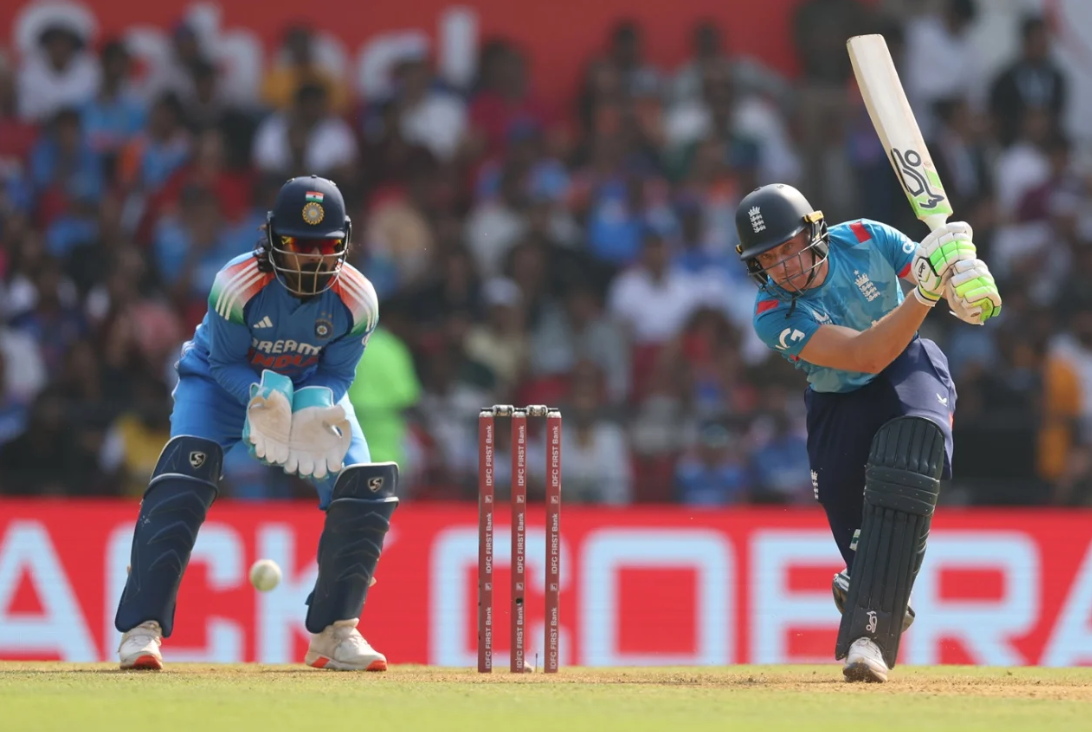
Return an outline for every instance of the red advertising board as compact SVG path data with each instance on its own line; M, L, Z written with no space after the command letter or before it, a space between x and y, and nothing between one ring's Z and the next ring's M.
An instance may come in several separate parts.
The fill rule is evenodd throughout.
M830 576L841 567L821 513L813 510L695 511L679 507L615 509L571 507L562 511L561 664L627 665L831 662L838 617L830 596ZM901 662L909 664L1092 665L1092 514L1066 511L942 511L936 518L928 555L913 594L918 620L902 641ZM315 577L314 551L323 515L310 504L255 504L217 503L202 530L180 593L175 633L163 646L167 661L299 663L305 650L304 603ZM0 659L113 660L117 642L112 616L125 579L135 502L0 501ZM392 662L475 667L477 524L474 506L405 503L399 509L361 622L364 633ZM528 660L543 659L543 507L530 506L527 542ZM507 509L498 505L495 586L495 663L506 669L508 649ZM270 594L253 591L246 578L250 563L262 557L275 559L285 572L282 584Z
M442 67L455 71L473 65L481 40L499 35L518 42L530 54L537 91L556 104L573 92L587 60L604 49L610 30L620 18L634 18L644 26L648 58L671 71L689 55L691 29L697 18L714 18L724 28L734 51L750 54L789 74L796 66L790 34L791 12L802 0L766 0L762 2L725 2L721 0L683 0L671 4L646 0L602 0L592 3L570 0L543 3L502 0L418 0L408 3L359 3L352 0L327 0L312 8L283 0L234 0L222 3L169 0L153 3L134 3L129 0L101 0L63 3L19 0L0 4L0 29L9 29L12 46L26 46L38 21L52 5L74 6L78 15L96 31L96 39L133 32L138 56L151 57L166 49L167 32L183 17L191 14L218 39L216 53L222 63L251 65L255 49L268 60L287 24L302 20L327 36L350 71L357 75L401 50L424 43Z

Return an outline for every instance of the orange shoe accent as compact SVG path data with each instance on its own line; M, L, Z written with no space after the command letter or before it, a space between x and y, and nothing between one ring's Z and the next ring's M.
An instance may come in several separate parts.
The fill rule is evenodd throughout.
M366 670L370 672L380 672L387 671L387 665L386 661L381 659L377 659L370 664Z
M320 656L312 663L310 665L315 668L323 668L329 663L330 659L326 657Z
M162 670L162 662L153 655L145 655L136 659L133 663L132 669L147 670Z

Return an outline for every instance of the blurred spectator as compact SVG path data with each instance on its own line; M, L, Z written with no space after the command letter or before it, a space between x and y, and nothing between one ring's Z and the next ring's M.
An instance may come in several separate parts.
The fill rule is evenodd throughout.
M323 67L315 56L313 30L305 25L292 25L285 31L283 42L272 67L263 80L261 94L262 100L271 107L285 111L293 106L300 89L307 84L324 88L332 113L340 115L348 110L349 91L340 79L328 69Z
M608 297L608 308L610 313L624 323L636 344L662 344L679 333L690 314L701 305L705 295L692 276L671 265L669 247L664 237L651 229L645 234L642 255L639 263L623 272L613 281Z
M699 506L724 506L746 502L751 489L751 478L742 455L740 434L729 431L725 426L716 423L704 426L699 433L697 445L679 460L675 475L677 501L686 505Z
M357 367L357 377L347 392L368 443L372 462L393 461L411 475L416 467L408 465L406 461L408 433L405 414L416 406L420 398L422 388L417 376L412 352L397 331L404 330L405 326L396 328L395 323L405 320L405 315L388 307L383 310L383 323L370 336L363 356Z
M70 25L56 17L40 31L37 48L27 55L19 72L18 95L21 116L25 119L36 121L46 120L65 108L79 108L93 97L99 87L100 71L97 61L86 49L87 40L76 24Z
M677 70L671 84L671 105L683 104L700 99L703 92L703 80L706 69L724 62L729 66L734 85L743 96L758 95L781 107L788 104L792 94L792 87L784 77L754 57L731 54L726 46L722 29L716 21L706 18L696 22L691 31L691 59Z
M644 47L644 37L642 28L635 20L625 19L617 23L612 31L608 53L608 58L620 72L623 89L633 95L644 89L652 89L657 96L663 93L663 73L646 59Z
M526 212L529 204L526 181L527 172L508 164L502 175L497 196L479 202L472 210L466 220L465 238L468 248L475 260L475 266L482 276L489 277L499 274L508 253L522 237L527 230Z
M345 180L353 180L352 168L357 161L358 150L356 141L349 126L341 119L331 114L326 89L320 85L305 83L297 90L293 106L287 110L272 114L263 121L256 132L252 153L254 165L263 173L275 173L285 179L296 175L313 174Z
M467 130L467 114L464 102L457 96L438 85L428 59L423 57L414 57L401 62L394 72L396 81L394 95L385 103L393 107L388 118L399 126L402 138L411 145L419 145L429 150L438 161L449 161L458 153Z
M135 497L142 496L147 487L164 446L170 438L170 413L169 392L165 386L149 375L135 382L133 407L120 414L110 427L99 455L99 464L120 495Z
M753 497L756 502L769 503L803 503L813 500L813 488L811 483L806 438L793 424L790 416L783 411L775 411L770 418L769 435L754 447L750 459L755 493Z
M155 100L150 110L147 128L143 134L131 139L122 152L118 172L119 181L126 190L136 192L141 196L152 195L168 182L171 176L187 162L192 152L192 137L184 125L185 113L181 101L172 93L167 93Z
M990 151L984 143L986 130L981 117L974 112L964 98L953 97L937 101L935 108L937 127L929 146L937 172L949 197L953 210L959 210L961 217L978 230L984 230L991 224L993 181L990 176L989 161Z
M488 368L493 375L495 383L503 392L514 388L527 371L530 348L526 326L526 304L519 286L509 279L495 278L485 283L482 293L486 313L484 323L472 326L466 334L465 346L467 355L476 362Z
M183 190L179 214L161 219L155 234L153 249L157 269L176 303L194 300L196 309L201 309L210 291L216 274L226 261L253 248L255 237L244 238L230 227L225 226L219 201L213 192L201 186L191 186Z
M587 281L578 281L572 285L561 302L551 302L544 310L532 336L530 364L533 373L540 377L558 378L570 373L578 362L587 361L594 364L604 374L607 403L620 405L628 398L631 374L629 346L622 329L604 314L600 295Z
M15 496L34 496L93 495L103 490L102 479L94 453L88 450L75 428L68 422L68 405L55 388L49 388L38 395L31 408L26 429L20 435L0 446L0 463L3 467L0 483L0 495Z
M489 58L489 65L481 70L480 85L470 101L469 117L472 131L471 152L488 156L503 152L510 131L514 125L532 123L556 132L556 120L543 102L539 100L533 92L527 76L526 59L518 50L506 44Z
M1025 112L1030 109L1046 110L1049 114L1052 127L1057 129L1065 112L1068 95L1067 79L1051 57L1051 40L1049 28L1042 16L1028 16L1021 23L1021 56L997 75L990 87L989 106L996 125L999 142L1005 146L1012 144L1019 135Z
M146 123L146 109L132 82L132 60L124 43L119 40L112 40L103 47L100 56L103 76L97 93L82 109L82 124L91 149L102 157L111 171L115 159L129 139L139 134Z
M75 187L92 197L100 196L104 181L100 158L95 153L84 134L79 113L75 109L66 108L56 112L32 150L30 164L30 178L35 190L40 197L38 215L41 221L48 222L57 216L65 204L66 194Z
M804 84L840 87L851 78L852 72L851 64L844 44L850 37L867 31L870 15L868 8L857 0L806 0L797 6L792 17L792 35L796 52L800 61Z
M976 109L980 109L984 100L979 90L984 83L978 51L974 47L969 32L977 14L976 0L943 0L939 11L922 14L909 22L906 31L905 86L907 95L923 134L928 138L935 130L934 106L939 100L957 97L965 98Z
M566 502L620 505L632 502L632 469L624 431L620 426L604 419L602 415L602 392L598 369L579 369L585 376L575 381L568 402L563 408L565 427L562 431L562 479ZM540 440L528 458L531 471L540 482L545 479L545 440Z
M150 104L168 94L182 100L191 100L194 96L194 84L193 71L198 62L207 59L207 54L196 28L187 22L180 22L171 29L169 36L171 44L166 56L154 60L142 87L142 92L146 102Z
M3 373L0 379L0 393L17 402L28 403L47 385L47 375L38 340L31 335L11 328L5 325L0 325L0 358L4 363Z
M24 119L20 116L15 71L9 61L0 53L0 181L7 175L21 174L25 165L25 161L36 137L37 127L33 121Z

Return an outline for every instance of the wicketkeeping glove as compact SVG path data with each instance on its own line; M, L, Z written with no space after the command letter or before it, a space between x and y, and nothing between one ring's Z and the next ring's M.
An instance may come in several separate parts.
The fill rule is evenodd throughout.
M270 465L283 465L289 457L289 442L292 416L293 384L290 378L265 369L262 374L260 383L251 385L242 438L252 456Z
M351 426L341 405L334 404L332 391L326 387L304 387L295 392L292 410L288 457L283 469L287 473L321 480L329 474L336 474L342 470L344 458L352 441Z

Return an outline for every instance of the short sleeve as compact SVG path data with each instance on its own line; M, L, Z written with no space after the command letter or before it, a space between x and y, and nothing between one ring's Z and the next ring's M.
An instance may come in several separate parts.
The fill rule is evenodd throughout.
M871 241L872 245L879 250L897 273L900 278L907 277L910 271L910 266L918 244L898 230L886 224L868 219L862 219L851 226L860 241Z
M819 328L821 324L802 310L796 309L790 313L790 304L776 301L760 301L757 309L754 322L755 330L760 339L770 348L788 357L799 357L801 351Z

